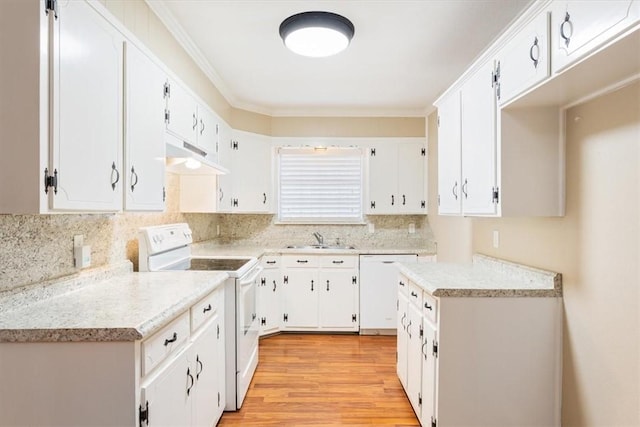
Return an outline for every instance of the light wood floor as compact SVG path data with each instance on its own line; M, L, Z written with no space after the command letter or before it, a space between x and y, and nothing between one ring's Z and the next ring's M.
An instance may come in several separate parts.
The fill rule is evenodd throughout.
M241 410L237 412L225 412L218 426L330 426L351 425L419 426L417 420L396 375L396 336L320 335L299 335L285 334L262 339L260 343L260 361L255 375Z

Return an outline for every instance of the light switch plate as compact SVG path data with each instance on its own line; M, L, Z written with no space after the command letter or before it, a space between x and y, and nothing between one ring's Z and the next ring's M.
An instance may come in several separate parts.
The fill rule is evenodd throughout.
M371 235L372 234L375 232L375 227L373 223L368 223L368 231Z
M409 234L414 234L415 232L415 225L414 223L410 223L408 229Z

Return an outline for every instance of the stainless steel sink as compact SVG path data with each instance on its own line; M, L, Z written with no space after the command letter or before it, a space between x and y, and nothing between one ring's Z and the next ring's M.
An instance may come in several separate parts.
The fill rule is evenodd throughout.
M304 250L313 249L324 249L326 250L331 249L340 250L355 249L355 246L345 245L324 245L314 244L312 245L290 245L286 246L286 249L306 249Z

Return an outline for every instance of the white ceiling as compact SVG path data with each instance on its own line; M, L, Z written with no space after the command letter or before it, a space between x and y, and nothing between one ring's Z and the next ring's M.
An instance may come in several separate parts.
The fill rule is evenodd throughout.
M178 39L233 106L276 116L332 115L343 116L421 116L430 110L433 102L472 62L529 4L531 0L267 0L147 0L149 5ZM280 23L291 14L313 10L331 11L347 17L355 25L355 35L348 49L333 58L306 58L294 54L285 48L278 32Z

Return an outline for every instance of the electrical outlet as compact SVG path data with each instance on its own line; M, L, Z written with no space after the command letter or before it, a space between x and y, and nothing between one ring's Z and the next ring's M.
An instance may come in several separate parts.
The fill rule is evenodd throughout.
M493 230L493 247L495 248L499 248L500 240L499 231L497 230Z
M373 223L368 223L368 231L371 235L372 234L375 232L375 227Z
M218 223L216 226L216 235L219 236L220 236L220 226Z
M415 232L415 225L414 223L410 223L408 229L408 233L410 234L414 234Z

